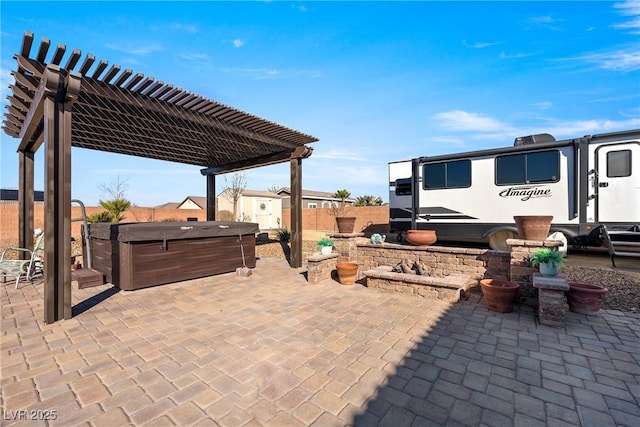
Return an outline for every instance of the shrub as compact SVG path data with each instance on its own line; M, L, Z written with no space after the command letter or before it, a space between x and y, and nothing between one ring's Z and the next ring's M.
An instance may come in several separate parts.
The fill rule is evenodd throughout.
M92 214L87 216L87 221L90 223L102 223L109 222L107 223L113 222L113 217L111 213L105 210L97 213Z
M285 243L289 242L291 238L291 231L285 228L282 228L277 231L277 236L280 241Z
M316 243L316 247L318 248L327 247L335 247L335 244L333 240L327 237L323 237Z

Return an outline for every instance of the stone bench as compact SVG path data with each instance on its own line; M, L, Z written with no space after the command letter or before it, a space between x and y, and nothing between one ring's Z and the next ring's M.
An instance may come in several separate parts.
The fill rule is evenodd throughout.
M467 291L471 287L470 282L470 276L462 274L452 274L445 277L436 277L404 273L399 273L392 271L393 267L389 266L381 266L362 272L366 279L366 286L386 291L402 293L453 302L459 301L463 291Z

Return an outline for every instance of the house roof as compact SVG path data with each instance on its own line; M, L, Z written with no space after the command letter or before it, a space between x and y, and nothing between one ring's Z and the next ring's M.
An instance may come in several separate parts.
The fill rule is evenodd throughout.
M310 190L306 190L302 189L302 197L306 199L329 200L341 200L334 196L335 193ZM291 196L291 191L290 187L282 187L277 193L281 195L286 194L286 196ZM346 201L351 202L355 202L355 199L351 198L347 198Z
M19 201L19 190L13 189L0 189L0 200L5 201ZM34 191L34 202L44 202L44 191Z
M159 209L177 209L180 205L180 203L178 202L170 202L155 206L154 207L154 208Z
M44 140L43 126L30 119L40 111L42 97L64 84L68 89L73 103L71 130L71 146L207 167L210 173L224 173L287 161L294 155L310 155L311 148L304 145L318 140L316 138L255 116L164 82L113 64L109 69L107 60L98 60L89 53L80 61L82 55L79 49L72 50L63 63L67 50L65 44L59 44L49 56L50 40L43 38L38 49L31 53L34 35L26 31L19 51L14 57L17 62L16 71L11 73L14 78L2 128L7 135L21 140L18 150L35 152Z
M202 209L206 209L207 205L207 198L203 196L187 196L182 202L178 203L177 209L178 208L183 205L183 204L189 200L196 204L196 205Z

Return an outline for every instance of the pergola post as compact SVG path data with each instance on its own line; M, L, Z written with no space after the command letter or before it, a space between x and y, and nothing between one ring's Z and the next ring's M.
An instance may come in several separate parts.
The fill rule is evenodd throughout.
M30 248L33 246L34 220L34 153L29 151L18 151L19 161L19 185L18 198L19 220L19 239L18 243L20 248ZM20 251L22 259L27 259L28 253Z
M216 201L215 176L214 174L206 175L207 183L206 189L207 205L206 209L207 209L206 217L207 221L215 221Z
M298 147L292 154L290 160L290 166L291 204L290 212L291 218L291 241L290 266L294 268L301 267L303 259L302 254L302 159L310 156L313 150L311 147Z
M63 319L70 319L72 315L71 298L71 146L71 108L80 88L80 76L70 73L63 82L61 78L60 69L55 66L47 66L43 75L39 90L40 95L32 106L34 111L42 112L43 140L45 147L45 211L44 226L45 230L44 249L44 321L48 324ZM40 114L34 114L32 118L37 119Z

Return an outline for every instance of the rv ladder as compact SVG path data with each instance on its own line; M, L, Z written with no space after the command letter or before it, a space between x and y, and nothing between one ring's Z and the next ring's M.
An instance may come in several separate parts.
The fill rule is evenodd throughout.
M602 225L603 236L606 243L613 267L616 267L614 257L617 256L636 257L640 258L640 232L636 231L629 231L613 232L609 233L605 225Z

